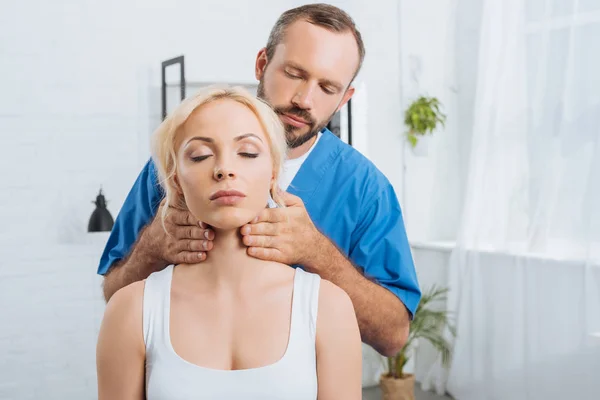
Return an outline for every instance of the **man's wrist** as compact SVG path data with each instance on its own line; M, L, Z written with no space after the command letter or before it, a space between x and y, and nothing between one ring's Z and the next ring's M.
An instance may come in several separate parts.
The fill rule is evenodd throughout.
M134 263L137 267L139 274L147 276L151 273L157 270L166 263L156 250L159 246L153 241L152 236L148 233L148 229L146 229L141 232L140 238L134 247L131 256L135 259Z
M311 242L314 244L308 251L304 264L310 272L321 273L326 269L330 269L335 267L335 254L338 250L327 237L317 230L316 231Z

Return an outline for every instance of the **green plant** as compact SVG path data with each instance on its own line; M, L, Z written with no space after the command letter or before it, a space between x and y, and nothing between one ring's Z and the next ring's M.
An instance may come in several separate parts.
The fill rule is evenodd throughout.
M416 340L421 338L428 341L441 353L443 366L448 366L451 354L451 348L450 344L444 336L443 331L446 326L453 337L456 333L455 327L450 323L447 310L436 310L429 308L433 303L445 301L448 290L447 288L438 288L434 285L428 292L424 293L415 313L410 327L410 331L407 342L397 355L387 358L388 376L397 379L404 378L403 368L409 359L408 355L408 351Z
M445 127L446 115L440 111L440 103L438 99L434 97L429 97L421 96L411 104L405 112L404 124L408 127L407 138L411 145L415 147L417 143L419 135L423 136L428 133L432 133L439 124Z

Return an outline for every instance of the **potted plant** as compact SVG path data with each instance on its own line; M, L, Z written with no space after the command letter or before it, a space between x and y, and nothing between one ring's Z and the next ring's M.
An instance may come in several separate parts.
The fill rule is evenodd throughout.
M438 124L445 127L446 115L440 111L441 102L435 97L431 97L421 96L410 104L405 113L404 123L408 127L407 138L413 149L416 147L420 136L423 137L427 134L431 134L438 126Z
M457 334L448 317L448 313L445 309L441 310L430 307L433 303L445 301L448 289L433 287L428 292L424 293L411 322L409 337L406 344L395 356L387 358L387 372L381 376L380 384L384 400L414 400L414 374L405 373L404 368L409 358L409 352L415 346L417 339L423 339L431 343L437 351L441 352L442 364L447 367L450 361L451 351L450 344L442 333L446 327L453 337Z

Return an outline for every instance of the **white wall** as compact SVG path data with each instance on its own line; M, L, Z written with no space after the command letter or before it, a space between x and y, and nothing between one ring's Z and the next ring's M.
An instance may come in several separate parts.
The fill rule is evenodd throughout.
M454 42L454 0L428 0L417 2L402 0L400 14L402 73L402 110L408 108L411 102L421 95L439 97L448 118L446 129L438 129L430 140L424 139L419 147L422 152L414 153L408 144L405 149L406 163L406 180L404 204L410 240L436 240L452 235L455 221L446 211L457 207L457 199L452 184L457 180L456 171L446 167L455 162L456 152L454 106L456 95L456 85L454 71L454 54L452 46ZM442 200L446 205L438 210L437 207ZM402 134L407 130L402 126Z
M475 94L481 0L426 0L418 1L400 0L400 14L402 101L402 110L406 109L414 99L421 95L439 97L447 117L446 127L438 130L415 151L406 146L406 169L404 207L410 240L415 242L448 241L455 240L461 213L471 139L472 110Z

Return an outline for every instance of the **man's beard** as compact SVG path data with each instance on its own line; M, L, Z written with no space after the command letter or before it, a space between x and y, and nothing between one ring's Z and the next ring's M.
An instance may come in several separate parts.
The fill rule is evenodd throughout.
M304 144L316 136L327 124L333 115L333 114L326 120L318 124L309 112L293 105L286 107L274 107L264 92L263 82L261 78L257 90L257 97L267 102L280 117L285 114L295 116L305 121L308 128L307 132L300 135L296 132L301 129L291 125L284 123L287 144L289 148L294 149Z

